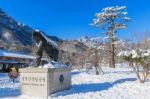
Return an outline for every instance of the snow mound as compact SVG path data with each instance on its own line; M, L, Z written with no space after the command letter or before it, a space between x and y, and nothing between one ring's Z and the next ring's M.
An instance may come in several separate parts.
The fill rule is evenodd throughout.
M70 67L66 65L61 63L50 63L52 62L49 63L44 65L43 68L68 68Z

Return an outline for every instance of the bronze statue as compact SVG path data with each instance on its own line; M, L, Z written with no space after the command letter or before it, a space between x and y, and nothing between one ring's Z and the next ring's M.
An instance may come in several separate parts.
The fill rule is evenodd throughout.
M37 47L38 47L36 54L36 67L40 65L42 56L43 56L43 52L45 52L45 53L48 57L49 58L52 60L57 61L58 59L59 50L58 49L58 45L52 40L44 35L45 34L40 31L36 31L38 30L32 32L32 38L35 42Z

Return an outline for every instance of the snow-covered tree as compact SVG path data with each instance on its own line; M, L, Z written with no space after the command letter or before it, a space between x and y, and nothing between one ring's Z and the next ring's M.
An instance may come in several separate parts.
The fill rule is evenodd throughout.
M106 30L106 32L105 32L108 36L109 39L111 43L110 44L110 55L111 53L110 57L111 55L110 60L110 66L114 68L115 68L115 58L114 60L115 55L114 51L116 50L114 49L115 45L114 47L116 39L115 33L116 35L117 30L126 28L126 24L125 23L129 21L130 18L126 17L127 12L125 11L126 7L127 6L123 6L121 7L116 6L114 7L109 7L103 8L101 12L100 13L96 13L96 19L93 19L93 23L90 25L93 25L97 27L99 27Z
M147 77L148 73L148 64L147 64L150 58L150 50L140 49L134 49L136 50L126 51L121 51L118 55L118 56L123 58L125 60L129 62L130 62L130 64L132 67L137 76L137 77L141 83L144 83ZM140 66L140 71L139 69Z

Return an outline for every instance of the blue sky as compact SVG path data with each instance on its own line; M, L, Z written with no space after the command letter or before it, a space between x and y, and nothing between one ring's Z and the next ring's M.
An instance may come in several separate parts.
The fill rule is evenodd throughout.
M57 36L64 39L71 39L78 38L85 35L92 36L90 37L105 36L101 34L102 30L92 27L89 25L94 17L95 13L100 12L103 7L112 6L117 6L115 5L122 6L127 6L128 16L132 19L128 24L128 28L125 30L118 31L118 36L122 38L136 39L140 39L144 34L145 33L150 31L150 0L0 0L0 8L1 8L16 20L32 27L36 29L38 29L43 30L46 34L51 35ZM139 36L133 38L133 33L138 35Z

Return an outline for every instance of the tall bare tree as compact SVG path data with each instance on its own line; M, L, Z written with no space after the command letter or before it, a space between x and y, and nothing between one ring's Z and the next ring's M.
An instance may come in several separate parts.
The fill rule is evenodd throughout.
M88 56L87 57L89 58L89 62L95 67L96 73L98 76L100 73L104 73L101 67L101 66L103 59L103 55L105 54L102 53L104 49L103 43L98 41L101 39L98 38L97 38L93 39L93 41L92 45L88 50ZM88 72L91 67L86 71Z
M116 38L115 34L117 31L117 30L121 29L126 28L126 26L125 22L128 22L130 18L124 16L128 13L125 11L126 7L126 6L119 7L117 6L115 7L109 7L103 8L101 12L100 13L96 13L96 19L93 19L93 23L90 25L93 25L97 27L99 27L107 31L105 32L108 37L110 41L110 67L116 68L115 67L115 44L114 44L116 40Z

